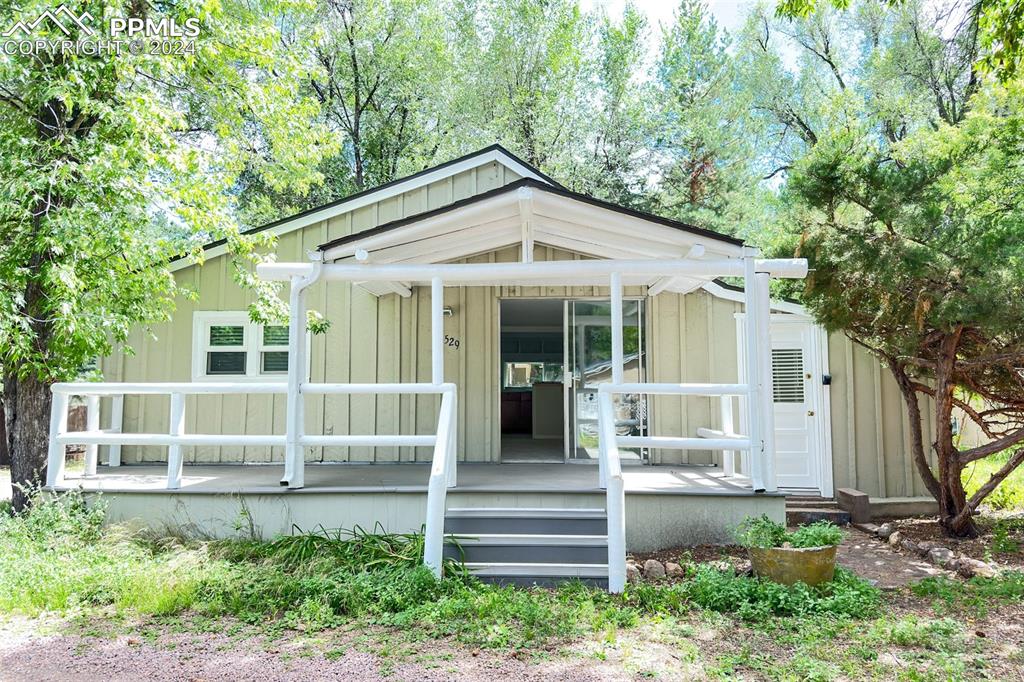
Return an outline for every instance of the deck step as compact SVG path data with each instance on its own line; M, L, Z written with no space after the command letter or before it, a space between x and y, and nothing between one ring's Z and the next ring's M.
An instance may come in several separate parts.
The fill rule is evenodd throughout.
M515 535L490 534L473 537L450 535L444 551L446 557L461 560L468 563L514 563L526 557L532 562L538 564L567 564L600 563L607 561L607 537L602 535Z
M581 563L535 563L497 562L479 563L471 562L464 566L483 582L506 585L551 587L568 581L577 580L590 585L607 588L608 581L608 568L606 563L585 564Z
M604 535L607 531L607 518L604 510L584 509L527 509L482 508L478 509L451 509L446 513L445 532L449 534L474 536L498 534L515 535Z
M447 510L445 521L446 542L444 552L446 557L462 561L467 568L483 581L502 584L551 586L569 580L580 580L598 586L607 586L608 568L607 515L604 509L538 508L496 508L452 508Z

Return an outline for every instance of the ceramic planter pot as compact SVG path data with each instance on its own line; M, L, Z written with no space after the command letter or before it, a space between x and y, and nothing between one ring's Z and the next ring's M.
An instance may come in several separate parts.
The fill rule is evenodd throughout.
M809 548L748 548L754 574L784 585L791 585L797 582L802 582L813 586L833 579L838 546L825 546Z

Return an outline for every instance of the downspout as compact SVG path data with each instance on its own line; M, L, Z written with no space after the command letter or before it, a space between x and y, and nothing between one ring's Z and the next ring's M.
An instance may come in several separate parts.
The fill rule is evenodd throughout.
M312 265L312 271L307 275L292 277L289 301L289 341L290 359L288 369L285 470L281 485L294 489L304 487L304 448L301 443L304 433L304 402L301 389L306 381L307 357L308 351L306 341L307 327L305 297L306 290L321 278L323 271L323 252L312 251L307 254Z

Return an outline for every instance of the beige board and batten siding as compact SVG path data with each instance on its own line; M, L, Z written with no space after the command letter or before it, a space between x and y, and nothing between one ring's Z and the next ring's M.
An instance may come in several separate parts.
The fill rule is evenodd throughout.
M831 386L822 387L830 399L832 464L834 487L856 488L876 497L912 497L929 495L910 458L910 430L901 394L890 372L864 348L838 333L829 336L828 351ZM735 314L743 311L743 305L700 290L685 296L662 294L648 299L650 338L648 372L653 382L742 382L738 375ZM717 401L701 397L656 396L651 403L652 434L694 436L700 426L719 426ZM720 462L720 454L705 451L654 450L651 461L660 464L704 464ZM934 432L933 412L929 401L922 401L926 443Z
M311 340L310 379L314 382L403 382L430 381L429 290L416 288L409 299L391 295L378 298L346 282L328 282L312 287L307 301L333 323L329 331ZM905 454L909 446L909 433L896 386L888 374L865 350L834 334L829 347L833 464L835 487L855 487L881 497L921 495L925 492ZM445 303L454 313L445 319L445 333L460 343L445 349L446 378L459 386L459 455L468 462L500 460L499 313L501 298L607 298L606 287L446 287ZM700 290L684 296L667 292L646 300L648 377L654 381L730 382L738 380L734 315L742 306ZM107 381L190 381L192 376L192 328L194 311L244 311L253 297L234 282L231 259L219 257L174 273L180 283L199 294L196 301L180 298L172 319L129 338L136 354L116 353L100 364ZM520 177L500 164L492 163L280 236L276 250L279 261L304 261L306 252L327 241L440 206L514 181ZM436 427L436 396L307 396L306 428L309 433L433 433ZM185 401L188 433L284 433L285 403L284 395L191 396ZM716 402L710 398L659 396L650 401L650 419L655 435L694 435L699 426L718 426ZM431 456L428 448L312 448L307 451L309 461L421 461ZM167 432L169 406L167 397L127 397L123 422L125 432ZM186 447L186 462L281 462L283 449L264 447ZM714 463L720 455L705 451L654 451L654 463ZM165 447L123 447L124 463L166 460ZM470 262L511 262L519 259L518 246L466 259ZM583 257L539 244L535 249L535 260L571 259ZM626 296L644 296L643 288L627 288ZM102 412L110 414L108 399Z
M429 381L429 292L417 292L407 300L395 296L377 297L347 283L332 282L315 286L308 295L308 306L321 311L333 323L329 333L311 339L310 381L354 382ZM234 281L232 259L216 256L201 266L186 267L174 273L179 283L197 294L197 300L179 297L171 320L132 333L127 343L134 353L116 352L100 362L106 381L192 381L192 315L197 311L244 311L254 298ZM329 240L369 229L386 222L433 209L514 182L521 177L501 164L493 162L280 236L275 249L278 261L305 261L308 251ZM331 396L307 398L307 431L314 433L385 433L397 418L401 433L432 432L436 427L436 399L428 396ZM232 396L206 395L186 398L186 429L188 433L284 433L285 396L253 395ZM167 432L169 398L128 396L125 401L123 428L124 432ZM221 462L281 461L283 448L255 447L186 447L186 461ZM321 447L308 452L309 459L413 459L412 449L380 448L380 454L366 448L332 448L326 455ZM166 448L125 446L121 456L124 463L166 460ZM462 411L479 418L480 405L463 406ZM468 295L447 289L446 302ZM110 400L103 401L102 413L110 415Z

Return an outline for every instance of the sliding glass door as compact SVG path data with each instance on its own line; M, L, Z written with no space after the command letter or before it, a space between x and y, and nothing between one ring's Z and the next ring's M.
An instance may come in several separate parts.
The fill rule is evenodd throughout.
M612 381L611 321L611 305L609 300L569 300L567 304L566 375L568 455L570 459L598 461L597 389L600 384ZM624 382L631 383L644 381L643 300L625 300L623 305ZM644 396L633 394L618 394L613 397L618 435L644 435L647 427L647 411ZM622 449L621 454L624 459L643 459L644 453L639 449Z

